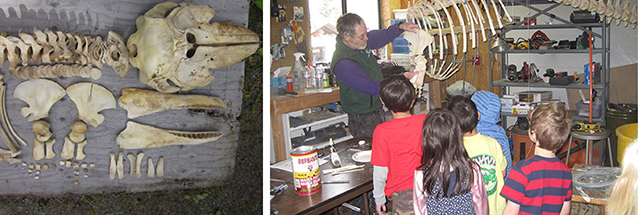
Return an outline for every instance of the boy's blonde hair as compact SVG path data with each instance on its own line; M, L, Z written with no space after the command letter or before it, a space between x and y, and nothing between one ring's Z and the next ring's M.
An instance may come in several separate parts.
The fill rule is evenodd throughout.
M570 133L572 125L572 121L569 112L565 109L563 105L556 103L549 103L551 104L537 106L535 107L530 119L530 132L535 133L540 148L541 148L555 152L561 148L562 148Z
M635 158L638 156L638 142L633 142L625 149L622 164L622 172L620 176L616 181L611 190L611 194L607 202L607 214L613 214L634 215L638 214L638 204L636 204L636 199L638 199L638 159Z

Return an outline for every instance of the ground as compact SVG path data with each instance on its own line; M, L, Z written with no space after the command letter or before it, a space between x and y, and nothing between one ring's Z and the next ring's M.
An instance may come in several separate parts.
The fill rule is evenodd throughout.
M212 214L216 215L227 214L261 214L263 210L262 199L262 157L263 143L262 138L263 132L262 123L263 105L262 88L262 56L261 51L245 60L244 94L241 114L238 118L241 127L236 159L236 166L232 182L222 186L190 190L181 190L135 193L106 194L75 196L68 196L45 198L12 198L0 200L0 214ZM250 20L249 28L259 34L263 42L262 9L255 7L254 2L250 8Z

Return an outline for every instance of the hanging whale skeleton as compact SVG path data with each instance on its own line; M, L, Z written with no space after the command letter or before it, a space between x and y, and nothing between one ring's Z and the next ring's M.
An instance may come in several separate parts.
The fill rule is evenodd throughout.
M478 37L476 31L480 32L484 43L487 39L486 31L490 31L492 36L496 35L496 28L503 28L503 19L513 22L502 0L498 0L498 5L494 0L490 0L492 10L486 0L422 0L417 2L408 2L407 17L408 21L417 24L421 27L416 33L404 32L404 38L408 41L409 49L410 64L414 67L414 71L419 71L418 75L414 76L411 81L418 89L422 88L425 75L438 80L446 80L456 73L464 61L455 60L449 61L443 53L451 45L451 51L456 58L458 53L459 33L462 38L462 52L466 54L468 47L468 40L471 40L471 48L476 48ZM582 0L547 0L596 13L609 24L615 18L618 26L622 21L626 28L630 23L634 29L637 24L638 15L636 4L630 11L629 1L615 0L615 5L609 0ZM499 5L504 13L505 17L501 17L499 10ZM458 24L453 21L453 15L458 19ZM427 47L427 59L424 52ZM447 35L452 35L449 42ZM460 12L464 10L465 16ZM497 18L492 20L492 15ZM448 11L454 9L454 13Z

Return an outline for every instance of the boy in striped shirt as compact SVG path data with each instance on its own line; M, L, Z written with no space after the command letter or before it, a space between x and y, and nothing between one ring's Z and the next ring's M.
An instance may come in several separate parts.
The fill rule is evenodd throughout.
M555 152L561 148L569 136L572 122L568 113L562 105L553 103L546 105L536 106L531 116L530 123L529 136L535 147L535 152L533 157L517 162L506 179L500 195L508 200L503 214L569 214L572 191L572 178L570 169L555 156Z

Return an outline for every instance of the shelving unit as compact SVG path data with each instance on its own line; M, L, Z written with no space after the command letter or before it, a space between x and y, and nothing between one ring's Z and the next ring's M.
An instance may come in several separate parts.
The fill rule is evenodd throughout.
M508 26L504 26L498 35L502 38L506 38L505 35L514 31L527 30L560 29L577 29L592 34L592 38L600 41L600 47L594 47L592 50L592 58L594 62L600 62L601 66L600 83L594 83L592 88L598 91L598 99L603 99L606 105L609 101L609 88L610 54L609 50L610 42L610 32L609 28L604 19L597 23L581 23L575 24L563 18L554 15L552 10L561 7L572 7L544 0L512 0L513 4L517 6L523 6L537 13L531 14L524 20ZM538 56L549 55L559 58L570 55L582 55L588 59L589 49L578 49L520 50L510 49L500 53L501 80L490 80L490 91L495 86L502 87L502 94L510 94L511 87L546 88L581 89L589 89L589 85L583 83L584 76L579 81L568 85L551 85L542 81L533 82L530 78L526 81L510 81L506 78L509 55L516 55L527 54L533 57ZM556 23L552 24L530 25L522 25L528 20L541 16L552 17ZM591 120L605 125L605 108L602 108L600 116ZM506 126L507 116L518 117L528 115L521 115L505 113L501 113L503 120L503 126ZM576 111L571 111L574 120L584 121L588 121L590 117L580 117L576 115ZM496 61L494 53L490 51L490 62ZM489 75L492 77L492 63L490 63ZM539 4L544 4L546 8L538 8ZM514 62L515 65L519 65L523 62Z
M290 117L297 116L303 116L303 110L282 114L283 127L284 131L284 140L286 145L287 155L292 148L292 138L304 135L303 134L303 130L308 128L316 131L316 130L324 128L336 124L334 123L344 122L347 126L348 120L348 116L344 113L321 112L313 113L314 116L309 118L306 123L299 125L291 125L290 121ZM338 143L353 138L349 133L345 136L333 140L334 143ZM312 145L319 149L329 145L328 141L323 142Z

